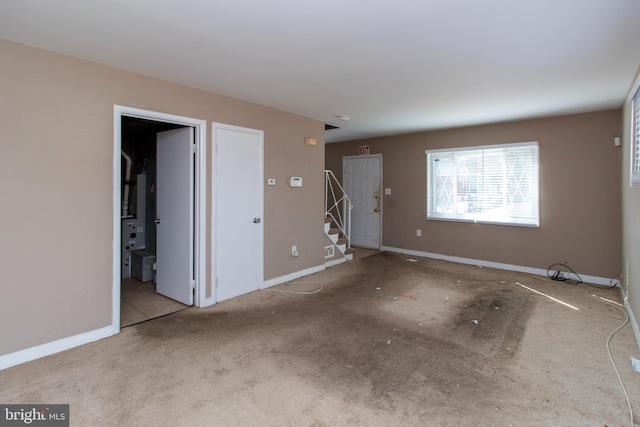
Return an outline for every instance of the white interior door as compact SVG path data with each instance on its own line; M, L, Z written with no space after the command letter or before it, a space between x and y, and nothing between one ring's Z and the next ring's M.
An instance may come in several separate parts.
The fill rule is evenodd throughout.
M191 126L159 133L157 134L156 221L156 292L188 305L193 305L194 269L194 160L194 130Z
M381 185L382 169L382 158L378 155L372 156L363 156L345 157L343 164L343 180L345 191L353 204L351 215L351 245L358 247L380 249L380 234L382 203Z
M214 168L215 180L214 186L216 194L214 215L215 227L215 254L216 300L221 301L260 289L263 279L263 131L213 123L213 135L216 152Z

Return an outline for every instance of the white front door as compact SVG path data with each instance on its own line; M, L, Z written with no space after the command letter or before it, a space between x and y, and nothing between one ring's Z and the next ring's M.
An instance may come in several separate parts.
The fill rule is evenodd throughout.
M216 300L221 301L260 289L263 281L263 131L213 123L213 140L215 149L214 174L214 219L215 241L214 256L215 268Z
M186 127L157 134L156 221L156 292L188 305L193 305L193 289L195 285L194 268L194 148L194 128Z
M380 235L382 200L381 188L382 180L382 155L372 155L370 156L352 156L343 158L343 180L345 191L353 204L353 208L351 212L351 246L375 249L380 249L381 240Z

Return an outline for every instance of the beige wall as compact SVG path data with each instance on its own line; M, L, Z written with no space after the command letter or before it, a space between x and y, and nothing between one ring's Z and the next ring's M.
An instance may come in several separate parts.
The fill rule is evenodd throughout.
M631 119L632 111L630 101L640 81L640 67L629 92L627 101L624 105L624 129L622 153L622 210L623 228L622 281L623 287L622 292L623 298L627 298L627 307L639 347L640 345L640 332L638 325L640 318L640 185L630 186L630 166L632 142L631 131L632 123Z
M386 246L528 267L547 269L554 262L566 262L579 273L607 278L621 271L620 169L621 149L613 145L613 137L621 135L621 109L601 112L438 131L330 144L326 144L326 167L342 177L342 156L357 155L359 145L370 145L371 154L381 153L383 158L383 188L391 188L392 194L383 196L383 217L382 244ZM529 228L426 220L426 149L432 149L517 142L538 141L540 149L540 185L541 227ZM422 229L422 237L416 237L416 229Z
M0 272L2 291L0 304L0 356L110 325L112 320L113 152L113 108L115 104L207 120L209 145L212 121L265 130L265 177L276 178L278 186L265 188L264 201L265 250L264 275L265 280L323 265L323 205L324 123L295 115L93 63L51 53L0 40L0 136L0 228ZM292 189L285 185L291 175L304 177L303 189ZM304 137L318 138L318 147L305 146ZM290 257L290 246L298 245L300 257ZM211 165L211 149L206 164Z

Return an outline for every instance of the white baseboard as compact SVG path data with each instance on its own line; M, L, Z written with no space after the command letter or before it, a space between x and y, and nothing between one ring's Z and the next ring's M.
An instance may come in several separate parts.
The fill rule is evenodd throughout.
M625 308L629 318L629 322L631 325L638 348L640 349L640 329L636 319L633 311L628 301L628 298L626 294L623 289L621 293L624 303Z
M545 276L547 275L547 270L543 269L495 262L459 257L440 254L392 247L384 246L380 250L427 258L438 259L465 264L474 265L485 267L526 273ZM584 282L605 286L610 286L611 279L595 276L585 275L578 273Z
M19 351L5 355L0 356L0 370L5 369L40 358L64 351L75 347L99 340L113 335L114 333L112 325L106 327L72 336Z
M634 314L629 305L625 303L627 309L627 313L629 316L629 321L632 327L638 348L639 348L640 351L640 329L636 320Z
M276 285L294 280L298 278L302 277L318 272L322 271L326 269L326 265L319 265L321 266L312 267L282 276L281 276L264 281L260 289L265 289Z
M331 267L348 261L348 259L344 257L341 256L340 258L334 259L326 262L325 265L327 267Z

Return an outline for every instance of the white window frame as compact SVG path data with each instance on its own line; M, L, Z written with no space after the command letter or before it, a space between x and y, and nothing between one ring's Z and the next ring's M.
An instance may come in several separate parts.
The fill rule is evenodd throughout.
M537 141L446 149L425 150L427 167L426 178L427 219L450 221L492 224L525 227L540 227L539 172L539 145ZM531 166L526 172L531 185L525 196L534 203L527 215L519 214L513 211L514 201L514 194L509 192L507 185L511 179L517 178L504 171L504 176L498 178L501 187L500 191L491 193L486 190L486 177L497 178L494 173L488 176L484 174L483 167L476 172L473 181L477 190L465 193L467 197L470 193L477 197L474 202L478 205L495 204L496 196L503 199L493 212L485 208L481 208L477 213L470 212L467 203L460 194L458 188L466 186L460 180L456 159L465 156L480 156L482 165L491 156L504 155L505 171L508 170L506 153L530 148ZM437 182L435 176L442 166L436 166L437 162L445 159L449 162L453 161L455 170L453 174L439 176L449 177L450 194L444 197L449 197L449 205L442 204L442 187L436 188ZM460 209L459 204L463 205Z
M640 82L640 77L635 85L635 91L630 99L631 107L631 121L630 146L630 186L640 186L640 87L638 87Z

